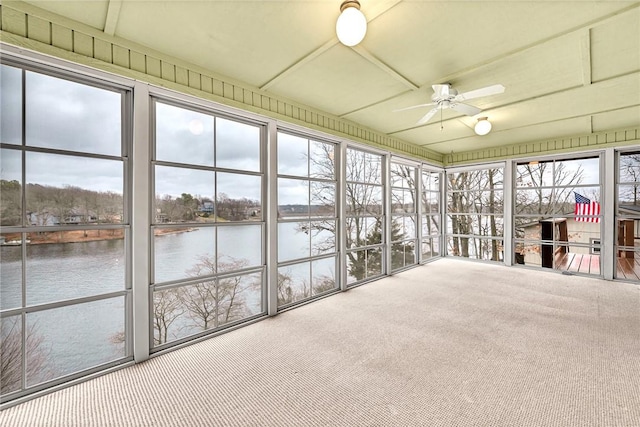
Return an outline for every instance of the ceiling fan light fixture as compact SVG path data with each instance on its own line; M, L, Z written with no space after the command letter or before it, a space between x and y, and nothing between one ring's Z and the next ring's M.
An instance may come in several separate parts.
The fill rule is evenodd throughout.
M345 0L340 7L341 13L336 23L336 33L338 38L341 43L347 46L354 46L361 42L366 34L367 26L367 21L365 16L360 10L360 3L356 0Z
M487 117L480 117L475 125L474 130L476 134L481 136L486 135L491 131L492 127L492 126L491 122L489 122Z

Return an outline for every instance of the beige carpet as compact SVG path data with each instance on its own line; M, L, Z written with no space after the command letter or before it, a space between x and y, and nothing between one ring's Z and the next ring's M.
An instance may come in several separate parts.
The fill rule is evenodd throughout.
M2 411L0 425L9 426L580 426L640 426L640 286L449 259L445 259L336 295L240 329Z

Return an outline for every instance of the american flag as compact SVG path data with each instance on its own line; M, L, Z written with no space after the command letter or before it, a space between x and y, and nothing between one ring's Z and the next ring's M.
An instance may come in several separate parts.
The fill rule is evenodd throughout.
M597 223L601 221L598 215L600 215L600 205L598 202L592 201L586 197L574 191L575 199L575 209L576 221L585 222L593 222ZM586 215L594 215L592 216L584 216Z

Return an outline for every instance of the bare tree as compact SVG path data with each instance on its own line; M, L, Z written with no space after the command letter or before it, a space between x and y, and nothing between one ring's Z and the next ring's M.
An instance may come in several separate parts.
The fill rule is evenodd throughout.
M243 317L246 302L244 292L253 285L246 280L246 276L237 275L229 277L207 280L181 288L179 296L188 316L198 328L205 330L217 327L229 322ZM239 270L249 265L247 260L220 256L216 259L206 256L200 256L197 263L188 271L189 276L196 277L215 275L220 272Z
M157 346L168 341L170 327L178 318L184 314L184 310L178 289L173 288L154 292L153 301L154 342Z
M619 167L620 171L620 183L634 183L634 185L621 187L621 196L630 198L629 203L635 205L639 205L640 174L640 153L624 153L620 155L620 163ZM630 192L628 197L626 193Z
M4 395L22 389L23 362L22 329L19 316L11 318L5 318L0 321L0 334L1 338L0 345L0 394ZM42 376L51 376L51 370L47 363L49 351L45 346L44 337L38 333L35 325L30 325L27 330L24 350L28 356L28 361L25 372L28 378L38 378Z

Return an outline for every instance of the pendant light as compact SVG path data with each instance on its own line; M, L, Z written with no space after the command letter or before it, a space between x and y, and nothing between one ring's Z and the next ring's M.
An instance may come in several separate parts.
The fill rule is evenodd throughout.
M336 34L341 43L347 46L354 46L361 42L366 34L367 26L367 21L365 16L360 10L360 3L356 0L346 0L341 4L340 9L341 13L336 23Z

